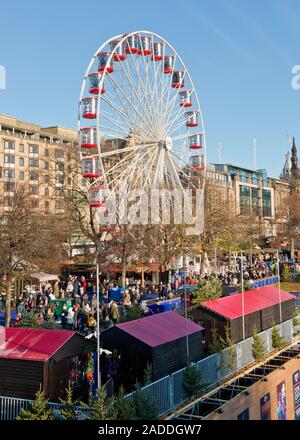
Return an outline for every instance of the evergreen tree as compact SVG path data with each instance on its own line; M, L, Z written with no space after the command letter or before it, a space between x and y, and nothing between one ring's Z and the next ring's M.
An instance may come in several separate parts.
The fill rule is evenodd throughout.
M144 386L149 385L151 382L152 384L152 377L153 373L152 366L151 364L147 363L146 369L144 371Z
M278 329L275 325L275 323L273 319L272 336L272 345L274 349L277 349L283 346L284 342L284 338L280 335L280 333Z
M209 353L211 354L218 353L220 352L222 348L222 344L218 336L218 332L214 322L214 327L210 329L211 333L211 341L208 346Z
M261 338L257 333L256 326L254 326L253 331L253 336L252 351L252 355L255 360L257 360L261 359L264 355L266 351L265 345L263 340Z
M39 327L37 321L37 315L36 311L32 310L24 310L21 315L21 319L19 325L19 327L24 328L37 328Z
M45 320L42 325L42 328L46 329L50 329L51 330L55 329L55 322L53 318L48 318L50 319Z
M193 396L198 395L204 387L202 380L201 374L199 368L198 369L196 365L193 365L189 364L184 373L184 378L182 386L187 396L190 398Z
M137 419L137 417L135 409L134 400L130 398L125 399L125 393L123 387L121 386L117 395L115 399L114 405L116 413L116 419L119 420L133 420Z
M124 321L130 321L135 320L141 318L141 317L143 313L141 308L139 304L135 303L133 305L126 310L124 317Z
M221 282L218 278L212 277L207 280L200 280L198 289L196 292L196 296L192 299L192 303L194 304L198 304L206 300L217 298L221 297L222 293L222 284Z
M135 410L136 418L139 420L153 420L157 419L158 415L158 406L154 396L149 388L141 389L140 383L136 383L134 392L133 397L133 402Z
M281 272L281 276L280 278L282 282L287 282L291 281L291 272L288 266L286 265L284 265Z
M225 328L225 339L224 339L220 336L220 341L223 347L228 349L227 352L227 361L226 366L231 372L234 368L234 363L236 355L235 352L234 344L231 338L231 331L229 322L227 321Z
M87 408L89 412L87 419L92 420L116 420L116 411L114 407L114 398L108 398L105 388L101 387L96 393L96 396L92 398L89 405L83 404L83 407Z
M64 420L76 420L76 415L77 417L76 410L76 404L78 403L73 401L73 391L69 381L68 387L64 390L66 391L66 395L65 399L60 399L62 405L63 404L64 405L62 409L61 410L61 415L63 416Z
M46 399L45 394L41 389L36 392L36 400L30 404L29 409L21 409L19 416L18 415L17 420L54 420L54 414L53 410L49 408L48 403L48 399Z

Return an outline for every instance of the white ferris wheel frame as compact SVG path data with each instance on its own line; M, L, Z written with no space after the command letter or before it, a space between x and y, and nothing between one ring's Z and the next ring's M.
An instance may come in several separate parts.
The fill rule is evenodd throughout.
M140 39L144 34L150 37L153 45L154 38L157 38L163 45L163 58L166 54L166 47L169 47L175 60L174 65L175 67L176 58L180 62L184 69L184 75L187 75L192 88L191 94L196 101L196 110L199 114L200 122L202 128L201 133L203 140L202 150L204 154L203 170L200 171L203 178L202 188L204 188L207 162L206 159L206 138L204 122L200 104L196 90L188 69L180 56L170 43L160 35L150 31L142 30L125 34L121 34L107 39L95 52L89 63L83 78L80 93L78 109L78 135L80 141L81 115L81 105L85 90L89 74L92 73L91 69L97 59L97 54L103 50L112 40L120 40L110 52L107 62L108 66L113 58L118 48L123 47L124 42L131 36L138 35ZM97 100L96 117L96 137L99 160L99 167L102 178L104 178L104 185L109 188L106 172L103 165L102 157L105 157L105 152L101 152L101 146L100 148L101 138L100 120L101 114L101 101L100 96L104 83L105 75L102 75L99 84L99 91L98 95L93 95L98 98ZM78 144L78 148L80 159L81 161L83 157L79 140ZM95 185L95 181L93 181L88 183L88 189ZM185 137L193 135L190 131ZM174 96L178 97L179 88ZM184 111L184 107L178 110L177 112ZM170 161L174 167L174 165L172 157ZM171 109L171 112L174 111L174 104ZM173 96L175 105L176 100ZM106 155L109 155L113 152L110 152ZM123 64L121 60L119 64ZM130 147L125 149L128 151ZM168 117L170 119L170 113Z

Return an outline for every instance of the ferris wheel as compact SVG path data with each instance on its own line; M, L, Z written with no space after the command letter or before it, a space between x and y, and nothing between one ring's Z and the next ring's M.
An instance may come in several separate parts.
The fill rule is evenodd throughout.
M148 31L139 31L111 38L101 45L92 58L85 73L81 89L78 116L79 149L83 176L87 181L91 207L106 207L102 195L103 190L116 191L125 184L128 190L141 189L148 191L152 189L178 190L203 188L206 165L206 145L203 119L197 94L190 75L184 63L173 47L163 37Z

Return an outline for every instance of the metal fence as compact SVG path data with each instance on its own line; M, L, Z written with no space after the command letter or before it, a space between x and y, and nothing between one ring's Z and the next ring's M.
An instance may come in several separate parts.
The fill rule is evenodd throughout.
M204 389L209 389L239 370L254 362L252 354L252 346L253 338L251 337L232 346L205 358L195 363L201 375ZM186 367L166 377L160 379L142 388L143 392L151 394L152 398L158 408L159 417L175 409L188 400L183 388L184 379ZM16 418L22 408L27 408L32 401L0 396L0 420L12 420ZM293 327L292 320L288 320L277 326L286 344L293 339ZM258 334L265 342L265 350L266 354L272 351L272 328ZM54 410L56 417L59 417L62 405L53 403L48 404ZM80 412L82 419L87 411L78 407L78 415ZM125 397L129 399L133 397L133 392Z

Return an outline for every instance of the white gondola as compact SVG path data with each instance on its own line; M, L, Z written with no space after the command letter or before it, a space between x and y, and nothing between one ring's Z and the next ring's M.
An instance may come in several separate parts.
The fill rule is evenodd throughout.
M96 118L97 106L97 97L86 97L82 99L82 117L88 119L94 119Z
M172 87L175 88L180 88L184 87L184 71L180 70L173 72L172 83Z
M194 134L190 136L189 137L189 145L190 149L202 149L204 144L204 142L203 135L198 133L199 134Z
M120 40L112 40L110 43L110 47L113 52L115 50L113 57L113 60L118 62L119 61L123 61L127 58L126 57L124 54L124 48L122 44L119 44L121 45L117 47L117 46L120 42Z
M204 170L205 166L205 156L200 154L198 155L191 156L191 164L192 168L198 171Z
M189 127L195 127L199 125L198 119L199 115L200 114L196 111L190 111L185 113L186 119L186 126Z
M129 36L128 36L126 40L125 51L126 54L133 54L137 53L139 45L138 42L138 35L134 34Z
M92 207L105 207L105 203L103 199L103 190L107 189L106 188L102 186L94 186L89 189L89 205Z
M104 82L100 92L100 87L99 87L102 75L102 73L100 72L93 72L88 75L88 76L90 84L89 91L89 93L94 94L99 94L99 93L103 94L105 93Z
M147 55L151 55L152 51L151 50L151 37L147 36L141 36L139 42L139 47L137 51L137 54L146 56Z
M80 144L81 148L88 148L88 149L97 147L97 140L96 127L84 127L80 129Z
M190 107L192 106L191 91L189 90L184 90L179 92L180 103L178 104L182 107Z
M98 62L98 71L100 72L104 72L111 73L114 71L113 62L113 58L109 59L111 52L100 52L97 54Z
M84 178L96 178L100 177L99 158L96 156L87 156L82 158L82 174Z
M173 72L174 68L174 56L170 55L166 55L168 56L164 56L163 63L164 63L163 67L163 71L165 74L169 74Z
M153 54L151 58L152 61L161 61L163 58L163 43L161 42L154 42L152 48Z

